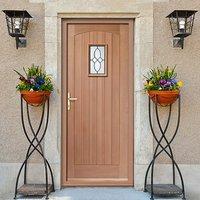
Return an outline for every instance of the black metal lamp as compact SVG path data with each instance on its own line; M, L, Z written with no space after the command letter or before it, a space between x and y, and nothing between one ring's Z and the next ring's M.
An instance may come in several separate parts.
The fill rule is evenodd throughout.
M183 49L184 43L184 38L192 34L192 32L194 21L196 10L174 10L172 13L167 16L167 18L169 18L171 28L173 37L177 40L182 49Z
M25 47L26 45L26 38L25 38L28 27L30 17L31 18L33 17L25 10L3 10L6 16L7 28L8 26L8 32L11 37L15 37L16 41L16 47L18 50L18 47Z

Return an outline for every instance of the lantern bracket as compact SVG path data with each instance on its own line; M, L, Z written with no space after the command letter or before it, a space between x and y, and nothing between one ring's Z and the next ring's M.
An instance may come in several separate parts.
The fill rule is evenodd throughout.
M21 48L25 48L27 44L27 39L24 37L15 37L16 41L16 49Z
M175 48L179 48L183 49L184 45L184 37L173 37L172 44L173 42L173 47Z

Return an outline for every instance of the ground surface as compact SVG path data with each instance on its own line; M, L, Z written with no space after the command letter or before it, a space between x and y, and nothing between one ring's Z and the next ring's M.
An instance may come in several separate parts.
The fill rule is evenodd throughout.
M50 195L49 200L149 200L150 198L149 194L139 191L137 191L132 188L114 188L110 187L108 188L67 188L60 190L58 190ZM13 199L13 195L8 195L4 196L0 196L0 200L11 200ZM29 200L46 199L43 197L44 198L39 197L35 198L29 198L31 197L27 198L19 198L17 199L25 200Z

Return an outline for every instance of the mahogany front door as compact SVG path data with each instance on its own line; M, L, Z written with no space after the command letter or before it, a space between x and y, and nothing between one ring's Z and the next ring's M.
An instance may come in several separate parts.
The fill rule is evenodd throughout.
M75 19L73 20L63 20L62 25L62 88L63 86L62 95L62 162L62 186L76 186L81 185L94 186L120 186L124 185L133 186L133 21L128 19L116 20L118 19L108 20L94 20Z

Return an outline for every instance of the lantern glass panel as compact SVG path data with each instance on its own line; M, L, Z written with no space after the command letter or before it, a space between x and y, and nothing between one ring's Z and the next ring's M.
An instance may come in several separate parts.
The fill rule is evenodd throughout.
M25 37L26 35L27 30L30 17L31 18L32 18L28 12L27 11L11 10L4 10L5 15L6 13L6 18L8 30L10 36L15 37Z
M171 14L167 16L169 19L172 32L174 38L175 37L187 37L187 36L191 35L193 26L194 18L195 14L197 11L178 10L176 10L171 13Z
M12 18L7 17L7 22L9 35L13 36L11 37L17 37L15 36L21 37L25 37L26 35L27 30L29 21L29 19L25 18L16 18L10 17Z
M186 31L186 18L178 18L178 31L181 33L185 33Z

